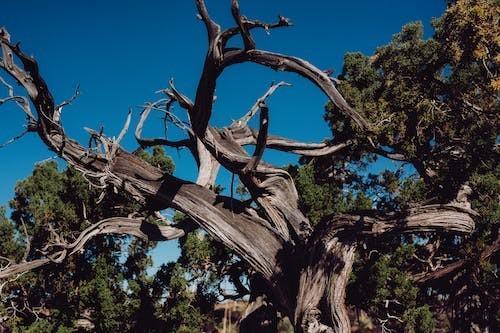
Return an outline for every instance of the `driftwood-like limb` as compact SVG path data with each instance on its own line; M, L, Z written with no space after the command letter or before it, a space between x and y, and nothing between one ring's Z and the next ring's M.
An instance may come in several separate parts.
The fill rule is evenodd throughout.
M53 252L47 253L45 257L29 261L23 261L19 263L10 265L4 269L0 269L0 280L9 278L13 276L54 262L59 263L65 259L81 250L90 239L98 235L107 234L132 235L146 240L157 241L171 240L181 237L185 234L184 230L170 226L152 224L147 222L140 218L136 219L132 218L118 217L103 220L89 227L83 231L75 241L69 244L64 243L50 244L45 248L58 248L59 250Z
M22 132L6 141L0 144L0 148L3 148L11 144L20 139L30 132L28 129L26 129L22 131Z
M231 3L231 9L233 17L240 31L240 34L243 40L244 46L246 50L255 49L256 45L250 34L250 33L243 21L243 19L240 13L239 5L237 0L232 0Z
M316 85L325 93L332 103L336 106L345 114L353 120L356 125L369 133L372 127L367 120L366 120L346 102L326 73L316 67L310 63L302 59L286 55L255 49L250 50L230 50L225 53L224 57L223 68L237 63L248 62L252 62L281 71L293 72L307 79Z
M10 85L0 76L0 83L6 87L8 96L4 98L0 98L0 106L5 103L13 102L22 109L26 116L27 122L23 131L6 141L0 144L0 148L3 148L13 143L21 138L28 133L36 130L36 119L31 111L29 102L27 98L23 96L18 96L14 95L14 88Z
M193 106L191 100L177 90L171 79L170 84L170 89L165 89L162 92L169 96L169 100L161 100L154 103L147 104L144 108L135 132L136 139L142 148L150 146L161 145L177 148L186 147L190 150L194 158L198 165L198 176L195 184L208 188L214 188L216 179L220 166L216 159L211 155L200 140L194 136L193 131L184 123L175 117L175 116L170 110L172 103L177 101L179 105L189 112ZM178 127L189 134L189 138L176 141L172 141L165 138L142 138L142 129L147 118L152 110L158 110L165 113L168 120Z
M196 139L196 144L195 148L196 150L194 154L196 159L198 163L198 176L196 180L196 184L205 187L210 188L214 187L218 172L220 168L220 165L216 158L209 152L201 140Z
M46 145L87 177L96 179L104 186L110 185L127 193L140 204L159 209L170 207L177 209L185 214L202 227L211 235L235 251L257 271L271 281L273 276L280 273L281 268L277 263L279 253L283 247L283 240L273 232L268 222L258 216L252 209L233 199L217 195L208 189L192 183L184 181L170 175L164 175L161 171L145 162L136 156L118 148L110 163L108 154L93 154L76 142L66 137L59 123L54 122L53 118L55 107L52 96L45 82L39 73L37 63L17 48L15 49L6 38L0 36L3 53L14 53L20 58L24 68L20 68L16 65L11 67L0 64L1 68L24 86L38 114L38 133Z
M295 154L304 156L313 157L325 156L333 154L351 145L351 141L336 143L325 142L319 143L311 143L301 142L273 135L268 135L266 143L266 148ZM231 134L236 142L241 145L255 145L257 142L257 138L258 132L247 126L241 126L237 127L230 127Z
M273 149L305 156L314 157L324 156L332 154L346 147L352 143L349 141L344 143L332 144L326 142L322 143L304 143L273 135L267 135L266 144L266 148ZM258 132L252 129L248 125L248 123L252 117L256 114L259 109L259 105L266 101L278 88L291 85L283 81L276 84L272 84L265 94L259 98L249 111L239 119L233 122L229 127L232 136L237 143L241 145L256 145L257 143Z
M110 151L111 156L114 156L115 155L120 143L124 137L127 132L130 125L132 112L130 110L127 116L126 121L124 125L117 138L114 140L113 141L111 148L111 153Z
M310 223L298 208L298 195L292 177L284 170L262 162L255 166L252 172L247 172L247 166L253 165L252 160L243 148L233 138L230 129L225 128L220 130L210 127L202 141L210 152L220 164L233 173L238 174L242 183L246 186L253 198L263 209L269 222L286 241L297 240L301 241L308 237L311 230ZM263 132L261 150L265 145L264 140L267 136ZM244 125L243 121L235 124Z
M26 97L22 96L18 96L14 95L14 91L13 87L6 82L1 76L0 79L0 83L1 83L7 88L8 96L8 97L1 99L0 97L0 105L1 105L10 101L12 101L16 103L23 111L26 115L28 122L31 122L37 120L31 111L29 102Z
M300 275L300 280L294 318L295 325L302 333L350 333L350 323L345 303L345 290L352 268L356 246L352 240L346 241L341 241L336 237L326 234L317 234L317 238L310 246L310 251Z
M80 88L78 84L73 95L68 99L64 101L60 104L55 107L54 117L53 115L53 117L55 122L59 122L60 120L61 114L64 107L71 104L80 94Z
M265 102L278 88L286 86L291 86L291 84L281 81L276 84L272 84L269 88L264 94L264 95L257 99L257 100L248 112L239 119L231 124L228 128L239 128L247 125L251 118L256 114L259 109L261 104Z
M407 211L383 214L372 211L361 212L358 214L340 214L325 218L323 222L327 226L328 232L332 233L353 232L368 236L376 236L388 233L410 233L433 232L449 232L463 234L468 234L472 233L475 227L475 223L474 218L478 215L474 211L458 205L451 204L445 205L437 204L424 206L413 209Z
M268 129L269 123L269 110L265 102L261 102L259 106L260 110L261 110L260 115L260 119L259 126L260 124L258 135L256 141L256 145L254 153L252 158L242 170L243 173L252 172L256 169L261 159L267 144Z
M135 132L135 137L140 146L144 148L146 147L157 146L162 145L175 148L190 147L191 141L192 140L186 139L174 141L163 138L146 138L142 137L142 132L145 122L156 104L154 103L152 104L146 105L141 113L140 119L136 127ZM170 100L166 102L167 106L164 108L169 109L169 104L175 100Z
M265 23L258 20L249 20L243 17L240 18L243 25L245 29L249 32L253 29L258 28L263 28L268 34L271 29L283 27L287 27L293 25L290 19L280 15L278 17L278 21L274 23ZM237 35L241 31L239 27L234 27L226 30L221 33L221 40L225 48L227 43L230 38Z
M170 89L165 90L164 93L166 94L177 101L181 107L182 107L188 111L192 110L194 106L192 101L186 96L179 92L175 87L173 79L172 78L169 82Z

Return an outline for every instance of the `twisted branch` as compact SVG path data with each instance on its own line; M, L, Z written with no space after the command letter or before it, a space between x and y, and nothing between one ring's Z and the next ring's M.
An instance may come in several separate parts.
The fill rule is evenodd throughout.
M114 217L106 219L94 224L82 231L76 240L69 244L60 241L56 243L47 245L44 252L46 252L43 258L12 264L0 270L0 280L9 278L15 275L47 265L53 262L60 263L68 257L73 255L84 248L85 245L89 240L98 235L107 234L130 235L152 241L162 241L175 239L184 236L185 230L166 225L157 225L146 222L141 218ZM58 248L59 250L51 252L47 251L53 248Z

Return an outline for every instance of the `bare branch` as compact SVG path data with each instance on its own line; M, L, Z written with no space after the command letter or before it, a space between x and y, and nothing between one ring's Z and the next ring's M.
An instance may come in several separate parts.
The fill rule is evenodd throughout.
M145 122L153 109L154 103L145 106L143 110L138 124L135 131L135 137L137 141L141 147L147 147L152 146L163 145L176 148L186 147L190 147L191 143L190 139L179 140L177 141L172 141L165 138L142 138L142 130ZM171 99L172 100L167 101L165 109L167 110L170 108L169 103L175 101Z
M369 122L362 117L359 113L349 106L343 97L338 91L335 86L326 73L304 60L296 57L275 53L254 49L250 50L231 50L226 52L224 56L224 61L222 65L224 67L243 62L253 62L281 71L294 72L309 80L321 89L329 98L331 102L339 108L342 112L348 116L362 129L370 133L372 127Z
M199 15L198 17L203 21L206 27L208 35L209 40L213 40L215 37L220 31L220 26L213 21L210 17L204 0L196 0L197 7Z
M9 266L0 270L0 279L5 279L13 276L48 264L53 262L58 263L81 250L90 239L97 235L109 234L132 235L144 239L152 241L161 241L175 239L181 237L185 234L184 230L169 226L161 225L157 225L146 222L141 218L135 218L115 217L103 220L85 229L73 243L67 244L60 239L54 244L48 244L45 248L45 252L52 248L58 248L59 250L50 253L46 252L45 257L27 262L23 261Z
M367 211L356 214L340 214L325 218L323 222L326 231L335 233L356 231L363 235L368 235L375 236L392 232L405 233L428 232L450 232L466 234L471 234L475 227L475 219L478 215L475 211L456 204L436 204L432 205L423 206L406 211L383 214L372 211Z
M250 110L243 116L238 120L233 122L230 126L230 128L239 128L248 123L248 122L256 113L259 110L261 103L265 102L277 89L283 86L290 86L292 85L283 81L278 82L280 83L275 84L271 84L270 88L266 92L262 97L258 98Z
M165 90L162 92L164 92L169 96L174 99L178 102L180 106L189 111L193 110L193 103L189 98L178 91L175 86L172 78L169 82L170 89Z
M315 143L307 143L296 141L290 139L272 135L269 135L266 142L267 148L300 155L312 157L325 156L333 154L351 145L352 141L348 141L334 144L329 142ZM243 145L255 145L257 141L257 132L247 126L243 126L238 128L229 128L233 137L238 144Z
M6 82L1 76L0 79L0 83L1 83L7 88L8 96L7 98L1 99L0 100L0 105L1 105L9 101L14 101L23 111L26 115L28 120L28 123L36 122L36 119L31 111L29 102L28 101L26 97L22 96L18 96L14 95L14 91L13 87Z
M124 137L130 125L131 119L131 115L132 113L130 109L124 125L124 126L115 141L114 139L113 141L110 154L111 154L111 157L114 157L121 141Z
M20 139L25 135L30 132L28 129L25 129L19 134L13 137L7 141L1 144L0 145L0 149L5 147Z
M256 28L263 28L268 34L271 29L283 27L287 27L292 25L291 20L287 18L282 16L278 16L278 21L275 23L266 23L256 20L249 20L241 16L241 20L245 29L249 31ZM234 27L226 30L221 33L221 39L225 47L228 40L232 37L236 35L241 31L239 27Z
M254 171L262 158L262 156L266 147L268 131L269 121L269 111L267 106L263 100L259 106L261 111L260 112L260 125L259 132L257 137L255 150L252 158L242 170L243 173L252 172Z
M232 15L240 31L240 34L243 40L245 50L255 49L256 45L252 38L250 33L243 21L243 19L240 13L239 5L237 0L232 0L231 3L231 9Z
M55 122L59 122L60 121L60 117L62 110L65 106L70 105L80 94L80 87L78 84L73 95L68 99L64 101L60 104L55 107L55 111L54 114L53 119Z

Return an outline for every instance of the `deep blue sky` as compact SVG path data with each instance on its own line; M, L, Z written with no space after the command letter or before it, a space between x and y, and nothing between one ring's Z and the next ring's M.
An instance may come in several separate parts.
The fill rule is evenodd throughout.
M23 49L37 58L41 71L58 102L70 97L79 83L82 94L73 105L66 108L62 120L69 135L85 143L87 137L82 127L98 128L102 124L107 135L117 135L123 124L129 106L134 108L133 126L137 122L139 111L137 106L157 98L154 92L165 87L170 78L175 78L176 86L193 99L206 48L206 36L203 24L197 19L194 1L100 1L27 0L4 2L0 14L0 26L6 26L14 41L21 41ZM299 1L239 0L244 16L274 22L278 14L291 18L294 23L293 27L272 31L270 37L262 32L255 34L258 48L279 52L302 57L323 69L334 69L337 74L341 71L343 54L357 50L370 55L377 46L384 44L409 21L423 20L428 37L432 32L430 24L431 18L440 16L445 7L445 0L367 0L335 1L319 0ZM219 80L212 124L222 126L244 113L267 88L272 81L285 80L293 84L292 88L284 88L276 93L269 102L271 112L270 133L307 141L319 141L331 135L322 119L325 97L312 85L293 75L280 73L254 65L239 65L228 70ZM36 162L53 156L33 133L14 144L0 150L1 172L0 205L6 204L12 196L16 182L28 176ZM23 115L10 107L1 107L0 144L22 130ZM212 16L225 27L232 26L229 0L206 0ZM195 176L192 159L186 153L171 151L171 155L176 159L176 176L191 179ZM171 258L177 253L175 241L160 246L154 258ZM159 127L159 115L150 118L149 131L152 135ZM125 148L133 150L136 146L131 132L124 141ZM283 163L295 160L273 153L270 158L276 162ZM219 181L224 186L229 186L227 174L222 173Z

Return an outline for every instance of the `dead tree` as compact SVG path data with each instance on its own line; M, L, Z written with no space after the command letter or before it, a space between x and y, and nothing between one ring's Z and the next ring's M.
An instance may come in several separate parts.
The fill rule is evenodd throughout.
M27 97L14 95L13 90L4 80L9 96L1 102L17 103L28 117L26 132L36 132L47 146L70 165L80 171L94 186L111 187L127 195L149 211L173 208L183 213L213 237L238 254L255 272L252 282L252 302L241 325L262 332L276 332L274 316L278 310L290 317L297 332L350 332L350 324L344 300L346 286L352 267L357 244L364 239L382 235L418 232L440 232L468 234L474 230L476 213L462 202L429 205L392 213L369 212L325 218L314 230L298 206L298 195L292 178L286 171L261 160L266 148L307 156L341 155L353 142L321 143L304 143L272 135L267 131L271 113L266 104L266 99L285 82L273 85L245 115L222 129L210 126L217 79L227 68L246 62L255 63L276 70L296 73L316 86L365 133L368 142L373 130L372 125L350 106L336 89L334 80L321 70L303 59L258 49L252 35L254 29L272 29L290 26L290 20L281 16L273 24L249 19L241 15L237 0L230 3L235 26L224 30L211 18L203 0L197 0L198 17L207 28L208 48L194 101L178 91L172 83L163 92L165 98L145 106L135 132L137 140L142 148L155 145L188 148L197 162L199 171L197 181L193 183L162 172L121 147L120 142L130 125L130 115L124 128L117 139L111 139L98 131L89 130L96 147L88 148L69 138L65 133L60 121L62 110L67 103L56 105L49 88L41 75L37 62L22 51L19 45L12 43L7 29L0 30L1 59L0 68L26 90ZM0 272L0 279L6 279L27 270L52 262L58 262L82 247L89 238L100 233L124 233L156 239L173 239L188 231L174 225L150 230L142 219L117 217L99 223L87 229L72 243L56 242L44 248L45 257L34 262L8 263ZM186 139L173 141L164 138L142 138L142 128L150 113L158 109L165 113L167 118L186 132ZM252 203L214 193L213 188L217 173L221 166L238 176L251 195ZM189 123L179 120L170 109L174 102L187 112ZM242 38L243 48L227 47L232 38ZM249 128L248 121L259 113L259 129ZM246 144L255 146L252 157L243 148Z

